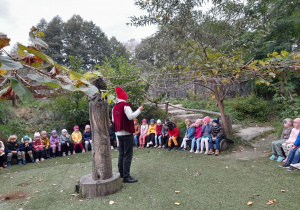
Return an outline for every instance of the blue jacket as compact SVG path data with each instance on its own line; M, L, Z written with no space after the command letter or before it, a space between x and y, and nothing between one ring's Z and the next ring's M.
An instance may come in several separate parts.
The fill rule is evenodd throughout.
M27 147L25 147L25 143L21 143L19 147L20 148L20 152L21 151L27 152L32 150L32 143L27 143L30 145Z
M206 124L208 125L204 125L203 124L202 129L203 136L210 136L212 129L212 125L210 124Z
M92 133L90 132L86 133L84 130L83 135L83 141L93 140L92 139Z
M186 137L187 135L187 138L192 139L193 139L196 131L196 128L194 127L191 127L187 128L187 130L185 134Z
M300 145L300 132L294 144L295 146L299 147Z

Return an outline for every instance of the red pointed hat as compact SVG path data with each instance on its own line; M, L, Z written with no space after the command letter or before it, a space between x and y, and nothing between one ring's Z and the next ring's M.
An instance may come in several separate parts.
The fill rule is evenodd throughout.
M128 95L126 93L122 88L118 87L116 87L116 91L117 97L118 99L127 100L128 99Z

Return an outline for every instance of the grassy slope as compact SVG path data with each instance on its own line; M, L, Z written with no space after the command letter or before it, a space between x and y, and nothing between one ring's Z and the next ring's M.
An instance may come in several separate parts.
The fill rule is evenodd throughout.
M0 202L0 209L109 209L218 209L245 209L249 208L260 209L270 208L281 209L295 209L300 206L300 201L297 197L300 193L300 189L297 183L299 172L289 172L279 168L277 163L266 158L258 158L250 160L240 160L232 159L230 155L211 156L192 154L188 152L179 152L154 149L134 149L134 161L132 165L132 177L139 179L139 183L129 184L123 184L122 190L113 195L102 198L92 199L85 199L75 198L71 195L74 191L76 181L82 176L91 172L91 153L79 154L73 156L48 160L42 163L34 164L28 164L24 166L14 166L6 170L0 170L1 183L0 195L13 191L26 191L31 198ZM112 150L113 168L116 169L118 152ZM268 207L267 201L275 198L279 202ZM248 201L253 201L253 207L246 206ZM109 200L115 200L117 204L109 205ZM175 206L174 202L179 202L181 206ZM282 194L281 189L289 190ZM200 176L193 176L199 171ZM175 190L182 191L175 195ZM40 183L38 179L45 179ZM25 188L20 185L26 183ZM259 193L259 196L252 196Z

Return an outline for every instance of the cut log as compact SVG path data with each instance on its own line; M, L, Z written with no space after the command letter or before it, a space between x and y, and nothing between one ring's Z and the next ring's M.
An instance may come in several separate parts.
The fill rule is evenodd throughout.
M103 180L93 180L92 175L93 174L89 174L82 177L80 181L81 192L83 197L86 198L93 198L105 196L113 194L120 190L122 185L121 186L121 181L119 172L113 172L113 176L109 179Z

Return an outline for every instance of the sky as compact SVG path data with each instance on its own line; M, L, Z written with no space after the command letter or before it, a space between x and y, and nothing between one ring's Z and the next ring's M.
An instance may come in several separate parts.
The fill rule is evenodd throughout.
M80 15L85 20L92 21L101 28L104 33L110 38L114 36L121 42L123 43L133 38L140 42L142 39L152 35L156 30L156 26L137 27L131 26L127 26L126 23L130 22L130 16L139 16L147 13L134 5L134 0L54 0L0 0L0 32L5 33L11 40L9 47L4 48L8 50L18 42L24 44L28 44L28 33L30 28L34 25L36 25L43 17L48 23L54 16L59 15L65 22L75 14Z

